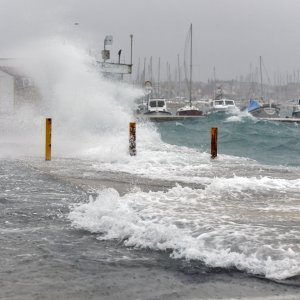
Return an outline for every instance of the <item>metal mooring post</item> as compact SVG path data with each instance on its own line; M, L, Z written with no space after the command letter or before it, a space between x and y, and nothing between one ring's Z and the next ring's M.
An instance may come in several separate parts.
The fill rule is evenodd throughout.
M46 118L46 136L45 153L45 159L46 161L50 161L51 159L51 148L52 128L52 119L50 118Z
M211 159L213 159L217 157L217 151L218 135L218 128L211 128Z
M129 153L131 156L135 156L136 154L136 123L134 122L130 122L129 125Z

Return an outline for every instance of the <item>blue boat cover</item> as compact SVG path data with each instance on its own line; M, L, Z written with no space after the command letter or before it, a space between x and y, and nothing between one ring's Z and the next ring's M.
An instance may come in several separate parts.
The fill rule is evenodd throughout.
M248 111L249 112L250 112L257 109L261 107L261 106L257 100L250 100L250 102L247 109Z

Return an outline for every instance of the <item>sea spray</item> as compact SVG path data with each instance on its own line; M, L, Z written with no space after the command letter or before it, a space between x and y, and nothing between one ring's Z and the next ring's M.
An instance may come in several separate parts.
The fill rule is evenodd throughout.
M16 60L16 67L23 74L31 79L38 91L39 99L32 104L30 96L19 100L19 105L15 107L15 114L1 119L1 122L6 129L5 135L1 137L1 143L5 144L9 140L10 146L17 145L13 151L13 155L27 155L31 156L42 155L44 117L53 117L53 155L64 157L85 155L91 149L101 146L101 150L98 154L111 152L111 156L127 155L128 123L133 120L133 109L135 99L142 95L142 91L124 83L110 81L103 78L96 63L95 58L91 57L79 46L58 38L51 38L43 40L36 41L17 51L15 55L21 54L22 58ZM8 124L14 124L13 128Z

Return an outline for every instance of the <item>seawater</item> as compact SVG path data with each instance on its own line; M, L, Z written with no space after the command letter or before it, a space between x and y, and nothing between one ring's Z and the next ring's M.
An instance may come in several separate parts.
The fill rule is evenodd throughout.
M139 248L168 251L173 259L184 259L200 261L211 267L236 268L251 274L261 275L273 279L284 279L299 275L300 269L299 217L300 205L299 193L300 189L299 166L289 157L281 157L279 149L285 149L292 156L296 156L297 140L291 147L283 145L279 138L280 133L288 140L297 135L298 126L292 125L284 125L255 120L249 116L214 115L196 122L172 123L158 124L156 133L161 136L161 140L152 140L151 144L141 142L137 157L106 163L94 163L93 168L99 171L125 172L139 176L176 182L177 186L166 191L150 192L134 191L121 197L115 190L102 190L97 197L77 207L69 215L75 227L99 233L99 240L114 239L121 239L125 246ZM211 161L209 153L210 128L217 125L219 129L219 157ZM186 187L187 184L198 184L201 188ZM253 152L243 144L252 144Z
M253 117L249 113L242 112L236 115L232 115L225 113L216 113L197 121L190 121L171 123L165 122L157 125L164 141L176 145L185 146L206 152L210 152L210 130L213 126L218 128L218 148L220 153L225 154L253 159L263 164L299 167L300 163L299 151L300 147L300 136L299 125L296 123L285 123L260 120Z
M43 286L43 280L50 279L57 284L72 275L74 267L78 273L73 283L81 285L85 277L88 283L99 270L94 268L95 262L101 262L101 268L109 262L125 261L128 267L136 261L153 261L153 257L159 257L159 261L168 264L185 264L184 271L201 269L204 273L225 270L230 273L239 272L275 280L295 279L300 273L300 188L299 129L298 125L261 121L243 113L235 115L215 114L197 121L174 122L158 124L139 123L137 129L137 156L131 157L128 153L128 123L134 119L133 110L135 100L142 91L125 84L111 82L102 78L89 56L76 46L56 41L45 41L42 55L37 55L35 63L31 63L28 72L39 86L44 103L38 108L22 107L13 115L1 117L0 153L2 224L2 237L8 246L1 252L3 259L1 267L8 280L22 279L15 281L19 288L26 282L27 270ZM130 178L130 192L120 193L114 188L89 188L88 179L96 182L100 174L110 174L109 180ZM44 116L53 117L53 162L43 162L44 142ZM217 160L210 160L210 127L219 127L219 152ZM139 178L156 181L156 190L146 192L137 183ZM83 190L67 182L71 178L87 183ZM12 255L11 249L15 249L16 261ZM59 269L61 277L54 279Z

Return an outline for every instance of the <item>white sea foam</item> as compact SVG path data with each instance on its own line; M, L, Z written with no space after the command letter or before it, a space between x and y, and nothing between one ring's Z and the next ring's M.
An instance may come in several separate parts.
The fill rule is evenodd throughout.
M257 120L253 115L249 113L245 110L243 111L239 111L234 115L230 116L227 118L226 118L225 122L245 122L246 119L249 119L253 121L257 121Z
M138 151L137 156L133 157L126 155L121 158L111 157L106 160L102 159L100 152L102 148L94 149L93 157L95 158L93 165L93 172L104 171L122 172L153 179L158 179L190 183L204 184L211 181L211 178L218 177L222 178L227 177L234 177L236 173L246 176L253 177L265 173L266 168L247 158L237 157L221 154L219 154L217 159L212 160L209 153L186 147L167 144L162 142L158 134L151 128L142 128L139 124L137 130L141 129L148 135L143 137L143 134L137 136ZM279 168L273 167L273 176L288 168L283 167ZM90 157L91 152L88 152L85 157ZM251 177L248 181L254 181ZM284 177L285 174L279 174Z
M243 178L233 179L216 179L204 189L192 189L188 187L177 186L165 192L152 192L148 193L137 191L128 194L122 197L113 189L108 189L100 192L97 198L74 207L69 216L74 227L100 234L98 239L121 239L126 246L141 248L150 248L154 250L171 250L171 257L200 260L211 266L228 268L233 267L255 274L262 274L269 278L282 279L300 274L300 244L297 242L300 232L298 227L282 222L282 216L290 222L298 221L299 200L292 201L290 196L294 194L295 189L299 189L300 180L272 180L268 178L255 179ZM273 203L284 201L291 211L275 212L274 214L270 211L266 214L262 209ZM267 188L268 192L262 199L257 191ZM280 191L280 197L273 197ZM225 182L220 186L221 181Z

